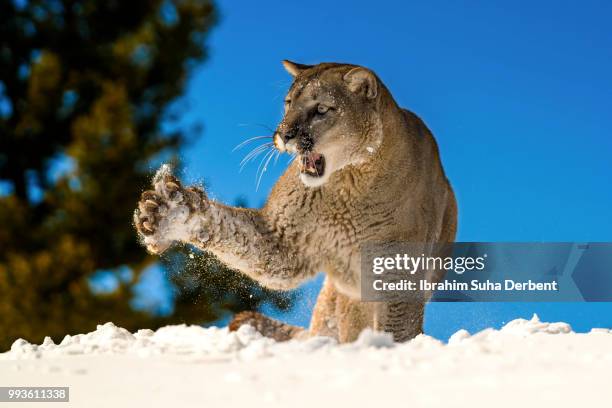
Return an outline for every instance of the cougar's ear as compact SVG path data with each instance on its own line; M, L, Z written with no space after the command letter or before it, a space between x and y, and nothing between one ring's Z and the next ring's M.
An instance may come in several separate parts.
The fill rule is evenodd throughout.
M284 67L291 75L295 77L303 71L307 69L312 67L312 65L308 65L300 64L287 60L283 60L282 63Z
M352 92L359 93L363 90L365 95L368 99L373 99L377 96L378 86L376 76L370 71L361 67L357 67L352 69L344 75L343 79L346 82L348 87Z

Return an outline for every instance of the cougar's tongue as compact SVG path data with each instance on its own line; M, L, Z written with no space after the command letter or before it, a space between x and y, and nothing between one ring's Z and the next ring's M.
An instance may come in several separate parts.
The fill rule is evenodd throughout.
M321 154L313 152L302 155L302 167L301 172L314 177L319 177L323 175L324 171L324 156Z

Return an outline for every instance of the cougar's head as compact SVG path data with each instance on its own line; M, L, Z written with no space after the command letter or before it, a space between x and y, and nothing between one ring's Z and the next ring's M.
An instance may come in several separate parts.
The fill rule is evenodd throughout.
M317 187L325 184L333 173L349 165L362 162L377 149L376 143L381 143L374 135L377 121L376 102L379 91L379 83L375 75L366 68L351 65L327 63L310 66L284 60L283 64L288 72L294 77L294 81L285 99L285 111L284 116L274 135L274 144L278 150L297 154L300 168L300 178L306 186Z

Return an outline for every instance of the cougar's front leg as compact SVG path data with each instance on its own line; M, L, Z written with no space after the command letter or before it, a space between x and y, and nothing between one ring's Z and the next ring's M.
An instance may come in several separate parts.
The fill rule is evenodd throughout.
M309 335L314 336L323 336L332 337L343 343L355 341L363 330L368 327L377 330L381 329L376 326L372 316L372 303L362 302L356 299L352 299L338 291L329 277L330 276L326 276L324 283L314 308L309 331Z
M313 262L283 240L282 235L272 227L273 223L269 220L258 210L232 207L216 203L211 203L210 214L210 222L207 226L210 231L210 239L201 247L213 253L222 261L231 267L237 269L266 286L275 289L289 289L295 287L305 280L313 276L316 270Z
M163 253L173 242L183 242L211 252L227 265L242 272L266 286L276 289L286 289L294 287L314 274L315 270L307 259L289 248L267 220L256 210L231 207L208 200L201 189L192 187L184 188L176 178L170 174L169 168L162 168L153 180L154 190L144 191L134 216L135 225L146 247L153 253Z
M330 279L326 276L321 290L318 296L316 303L314 307L309 329L309 335L314 336L324 336L339 339L339 322L337 312L338 293Z

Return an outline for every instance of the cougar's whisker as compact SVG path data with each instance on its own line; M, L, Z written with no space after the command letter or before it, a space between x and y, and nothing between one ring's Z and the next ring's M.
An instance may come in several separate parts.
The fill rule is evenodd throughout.
M258 181L257 180L256 191L257 191L264 173L267 171L267 167L270 161L278 151L271 149L271 152L267 154L267 159L262 169L261 170Z
M266 135L264 136L258 136L252 137L242 142L235 146L232 150L232 152L238 149L247 144L256 140L265 139L271 139L274 137L270 135Z
M256 147L249 152L242 160L240 164L242 169L245 165L250 161L269 148L273 146L273 142L268 142Z
M256 172L256 181L257 181L260 171L262 168L263 164L267 158L267 157L273 153L273 150L271 149L266 153L265 153L262 159L261 159Z
M268 146L264 146L264 147L257 148L259 149L253 151L246 156L245 157L240 163L240 167L242 168L243 167L260 154L267 150Z
M271 132L274 132L274 130L269 126L265 124L259 123L241 123L237 126L244 127L251 126L255 126L266 129L267 130Z

